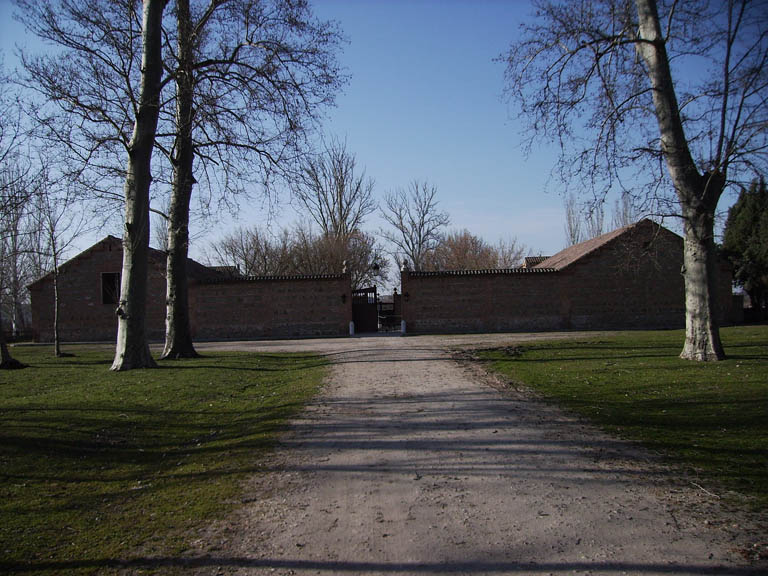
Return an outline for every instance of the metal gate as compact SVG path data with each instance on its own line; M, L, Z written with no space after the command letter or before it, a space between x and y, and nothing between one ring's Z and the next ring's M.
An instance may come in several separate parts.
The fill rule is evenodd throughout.
M378 317L377 294L377 288L374 286L368 288L352 291L352 297L353 319L356 333L378 332Z

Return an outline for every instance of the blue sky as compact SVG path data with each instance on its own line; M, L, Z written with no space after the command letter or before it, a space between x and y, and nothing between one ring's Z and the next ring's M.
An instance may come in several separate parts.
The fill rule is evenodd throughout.
M502 99L504 65L493 60L505 51L517 34L520 21L532 13L526 0L317 0L313 3L317 17L337 20L349 41L340 59L352 78L324 123L324 135L346 139L348 149L356 154L358 163L375 182L378 197L415 179L426 180L437 187L440 204L451 216L452 228L465 228L491 242L515 238L538 254L553 254L565 246L563 201L556 180L549 177L556 160L556 150L541 145L527 158L520 146L521 136L514 112ZM192 245L192 255L199 257L206 242L238 225L266 224L265 208L257 202L240 210L237 221L227 216ZM11 18L11 1L0 0L0 43L7 68L14 66L13 45L23 41L23 31ZM287 225L299 218L284 193L275 226ZM366 227L373 232L383 224L378 216L371 216ZM721 208L734 200L724 197Z
M346 138L349 146L376 182L378 194L407 185L412 179L426 179L437 187L441 206L451 214L453 228L466 228L490 241L514 237L535 250L550 253L564 247L562 199L554 191L544 192L555 155L546 149L526 159L519 146L520 132L502 97L504 66L493 60L506 49L516 32L520 19L531 11L526 1L382 1L324 0L315 3L317 15L338 20L351 41L342 59L353 77L326 124L326 132Z
M544 192L555 155L543 149L527 160L519 147L519 131L501 97L504 65L492 60L504 51L516 33L519 20L531 11L527 2L508 0L445 1L317 0L313 5L319 18L337 20L349 41L340 59L352 78L324 123L325 135L345 138L359 165L375 180L377 197L419 178L435 185L442 208L451 214L453 228L466 228L492 242L515 237L537 252L554 253L564 245L562 200L555 191ZM13 45L26 43L19 25L11 19L12 6L10 0L0 0L0 43L7 68L14 67ZM265 223L264 207L257 203L250 207L244 206L236 222L225 216L218 233L238 224ZM277 225L289 223L297 218L284 193ZM381 226L380 218L372 216L367 227L373 231ZM193 248L197 254L207 238L201 238Z

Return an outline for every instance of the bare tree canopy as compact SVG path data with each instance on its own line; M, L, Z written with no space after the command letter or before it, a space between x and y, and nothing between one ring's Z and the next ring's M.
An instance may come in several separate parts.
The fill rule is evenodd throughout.
M274 238L256 226L248 228L239 227L219 240L211 243L207 251L207 259L210 264L235 267L238 273L244 276L278 276L296 273L294 264L293 241L288 230L285 230Z
M18 284L18 271L17 267L20 251L18 246L21 221L24 209L30 197L30 191L26 181L26 171L20 167L18 158L20 144L23 139L18 101L13 98L6 89L8 83L3 70L0 66L0 369L18 369L26 366L12 357L6 341L3 314L6 295L11 294L10 303L12 310L16 308L17 302L13 295L14 284Z
M429 255L424 269L429 271L509 269L518 267L522 264L524 256L529 250L523 245L518 243L516 239L501 241L496 245L490 244L482 238L465 229L441 234L435 248Z
M195 356L189 327L186 271L192 191L196 191L198 213L207 215L220 204L234 209L239 199L258 191L269 195L275 178L292 179L309 146L307 137L317 126L321 109L332 103L345 78L335 60L342 38L334 22L316 21L307 1L253 0L176 0L160 17L162 70L156 86L159 92L153 154L166 162L153 161L152 194L167 211L167 311L165 357ZM64 147L71 158L71 175L86 190L103 197L118 199L119 182L126 178L124 154L134 155L134 118L142 118L140 84L147 74L143 60L145 22L134 0L99 0L85 5L71 0L17 1L22 22L39 37L56 46L54 53L37 57L25 55L24 62L29 84L37 90L45 105L34 112L48 139Z
M438 209L437 188L424 181L414 180L407 189L399 189L386 195L385 204L381 210L381 215L392 229L383 229L380 234L391 244L393 256L399 267L405 263L415 271L422 270L439 243L441 232L450 221L449 214Z
M763 0L730 0L722 2L661 0L581 0L577 2L538 1L536 18L522 26L521 37L506 54L507 95L520 105L521 117L533 136L557 140L562 150L560 166L564 179L577 181L601 200L607 190L617 187L656 202L669 202L683 221L685 233L686 340L681 357L702 360L724 358L717 325L716 276L718 266L714 240L714 215L720 195L730 182L751 179L753 172L766 166L768 150L768 4Z
M347 149L346 142L335 139L326 146L322 153L305 161L299 182L294 192L297 201L307 214L317 225L322 233L337 238L346 238L360 229L366 218L376 210L377 204L373 195L374 185L373 180L365 176L365 171L358 169L355 155Z
M255 226L247 229L239 228L210 245L207 257L210 264L236 267L240 274L247 276L264 276L338 274L346 268L350 274L353 287L358 288L385 281L389 264L373 235L363 232L356 232L343 244L332 236L315 232L309 225L298 225L291 229L284 229L279 234L272 236Z
M38 128L38 135L61 154L69 156L70 178L89 194L107 199L117 206L122 202L121 185L125 178L125 155L129 148L133 131L133 119L137 116L140 104L138 87L140 82L142 39L142 11L134 0L120 0L84 3L71 0L14 0L19 10L17 16L27 30L55 49L43 54L22 53L22 62L27 75L25 82L30 89L29 95L37 94L28 110Z

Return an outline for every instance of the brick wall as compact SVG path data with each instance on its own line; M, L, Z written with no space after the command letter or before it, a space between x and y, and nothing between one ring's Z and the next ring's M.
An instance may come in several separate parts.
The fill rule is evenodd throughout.
M521 269L506 271L479 271L432 273L402 272L403 313L407 332L452 332L535 331L569 329L677 328L684 327L684 284L682 276L682 238L662 228L641 226L631 234L625 234L561 269ZM721 322L731 319L730 272L723 267L720 277Z
M348 274L337 276L234 280L211 284L199 284L190 288L190 306L193 337L199 339L275 338L347 335L352 317L351 281Z
M408 333L419 332L467 332L541 330L563 329L561 312L557 306L557 294L563 290L564 284L560 276L550 272L512 272L506 273L494 271L472 274L421 274L404 271L401 277L402 287L402 314Z
M664 228L640 225L634 234L620 236L559 269L530 268L513 270L440 273L403 273L400 304L408 332L461 332L534 331L573 329L672 328L684 326L684 285L680 272L682 264L682 239ZM349 275L248 279L220 279L214 282L203 273L190 282L190 317L194 339L229 339L334 336L347 335L352 315L352 296ZM60 334L63 341L114 341L116 333L115 303L102 303L102 274L120 272L122 265L121 240L109 237L62 265L60 276ZM164 336L165 306L164 254L151 251L147 316L148 338L161 341ZM53 279L49 276L31 285L32 319L38 341L52 341L53 311ZM731 272L725 265L720 274L721 321L732 321Z
M350 277L347 275L320 277L300 277L271 279L229 280L212 283L190 281L190 320L194 338L205 339L324 336L347 335L352 317ZM117 321L114 313L118 304L102 302L102 279L104 273L120 273L122 266L122 248L120 239L109 237L62 265L59 277L60 309L60 336L63 341L115 341ZM151 251L148 281L147 332L149 340L163 340L165 332L165 260L163 252ZM32 319L36 341L53 341L53 278L49 275L30 286L32 305Z
M102 273L120 273L122 268L122 249L120 240L110 237L97 244L61 266L59 277L60 311L59 331L62 341L112 341L116 339L117 321L115 310L118 304L112 303L106 304L102 302ZM164 261L153 257L150 261L148 280L147 330L149 339L164 338L165 294ZM49 275L30 286L32 319L36 341L53 341L54 294L52 277Z

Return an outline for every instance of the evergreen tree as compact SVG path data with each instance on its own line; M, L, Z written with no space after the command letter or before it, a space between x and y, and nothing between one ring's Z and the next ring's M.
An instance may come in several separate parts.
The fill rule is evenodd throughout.
M768 191L765 180L761 178L759 182L755 179L749 189L742 189L738 200L729 210L724 236L723 252L734 265L734 279L748 294L760 320L765 317L765 309L768 302Z

